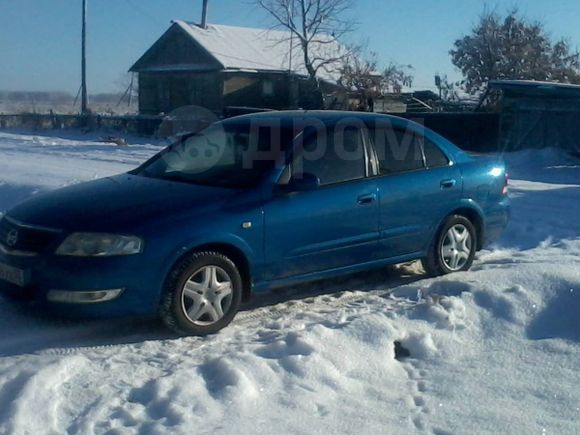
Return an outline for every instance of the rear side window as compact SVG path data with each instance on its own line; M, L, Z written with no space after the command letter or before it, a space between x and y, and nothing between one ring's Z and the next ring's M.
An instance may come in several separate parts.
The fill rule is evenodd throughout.
M379 171L380 175L388 175L412 171L424 168L423 156L420 142L415 134L407 131L387 128L368 131L377 151Z
M342 128L337 127L315 132L311 132L305 140L302 152L298 152L292 164L292 170L293 176L298 176L302 173L311 173L320 179L321 185L329 185L364 178L366 174L366 161L363 141L360 129L352 127Z
M422 138L424 152L426 164L427 167L431 168L444 167L449 165L449 160L436 144L432 142L426 138Z

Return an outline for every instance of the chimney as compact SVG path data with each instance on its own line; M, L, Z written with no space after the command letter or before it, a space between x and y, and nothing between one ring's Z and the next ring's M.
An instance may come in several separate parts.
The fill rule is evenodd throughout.
M208 4L208 0L203 0L202 18L201 23L201 27L205 29L206 27L207 29L207 14Z

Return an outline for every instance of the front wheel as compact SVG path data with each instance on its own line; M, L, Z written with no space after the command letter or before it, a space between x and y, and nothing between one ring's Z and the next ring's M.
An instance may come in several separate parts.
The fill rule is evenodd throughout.
M458 215L452 215L444 223L431 246L429 255L421 261L424 268L428 274L436 276L455 272L468 270L472 265L475 255L477 244L477 233L472 223L465 217Z
M232 321L240 306L242 291L242 280L240 274L235 265L231 260L217 252L198 252L180 261L173 269L166 281L161 308L161 318L169 328L181 335L205 335L214 333L225 327Z

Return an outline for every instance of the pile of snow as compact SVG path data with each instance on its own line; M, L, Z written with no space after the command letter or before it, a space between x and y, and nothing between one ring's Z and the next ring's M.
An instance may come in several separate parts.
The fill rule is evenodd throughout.
M506 156L512 177L513 218L503 239L479 254L472 271L424 280L416 263L288 289L242 311L228 329L208 338L174 338L155 323L113 322L65 323L40 317L0 299L0 364L0 433L273 433L531 433L580 433L580 352L580 163L552 150L542 152L537 159L528 151ZM89 142L76 144L49 138L0 134L0 211L12 205L5 193L28 185L40 190L128 169L159 148L142 143L121 149ZM395 354L395 341L411 355ZM12 166L6 155L21 163Z

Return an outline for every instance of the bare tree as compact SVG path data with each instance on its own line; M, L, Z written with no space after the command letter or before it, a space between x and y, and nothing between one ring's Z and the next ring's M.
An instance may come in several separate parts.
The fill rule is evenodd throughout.
M341 69L341 75L339 83L350 92L354 92L364 98L375 98L388 92L400 93L405 86L410 87L414 77L411 75L412 65L400 65L392 62L386 67L382 69L379 65L377 52L367 52L365 43L360 45L348 47L348 55L344 57Z
M400 65L392 62L383 70L382 77L382 92L388 92L401 93L404 86L405 87L412 87L413 79L412 71L413 69L412 65Z
M266 10L274 19L276 28L288 30L292 38L297 40L301 48L305 67L311 80L317 83L317 74L322 69L327 70L334 69L334 65L340 64L341 59L347 54L339 49L338 41L345 35L354 29L354 22L346 16L351 6L353 0L254 0L257 4Z
M340 74L339 84L349 92L353 92L361 97L366 98L370 97L373 98L381 94L383 76L378 71L378 61L376 52L370 52L367 56L363 53L360 47L350 47L351 54L343 59Z
M454 83L448 79L446 74L439 77L439 83L438 88L440 92L441 100L444 102L455 102L459 101L459 95L456 88L459 84L458 83Z

